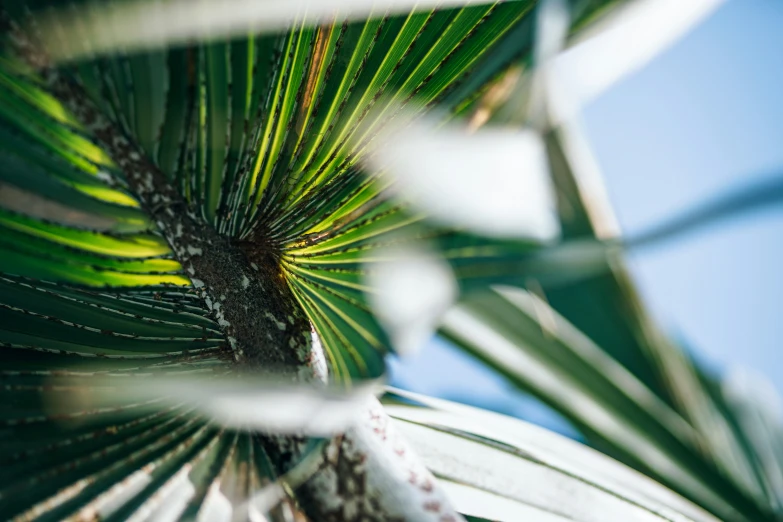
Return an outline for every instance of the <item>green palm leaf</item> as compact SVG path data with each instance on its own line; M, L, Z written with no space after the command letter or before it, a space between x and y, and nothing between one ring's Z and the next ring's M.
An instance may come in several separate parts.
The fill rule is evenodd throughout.
M390 413L436 475L451 490L459 508L466 514L496 520L520 520L526 517L536 520L716 520L713 516L667 490L649 479L586 447L515 419L465 406L391 389L385 400Z
M650 475L727 520L775 520L778 502L774 481L747 442L752 433L739 425L719 389L719 385L663 334L647 314L623 263L619 241L614 242L606 236L617 235L611 211L600 196L601 189L572 155L575 137L567 128L552 134L548 140L554 180L558 188L560 220L564 243L548 252L535 252L490 272L496 283L512 282L525 289L500 287L491 292L469 297L455 310L445 316L442 334L510 379L512 383L542 399L564 415L601 450ZM777 201L776 183L747 193L760 197L759 201L742 193L709 205L626 244L631 247L667 237L697 224L764 203L762 193ZM744 200L753 199L754 203L746 208ZM565 271L563 262L572 266Z
M163 29L155 9L184 9L182 2L106 3L13 2L2 7L3 46L0 62L0 387L0 514L21 519L205 519L303 516L342 520L411 518L444 522L457 516L425 467L413 458L378 404L355 390L347 393L362 400L364 418L327 443L264 435L267 424L238 428L193 399L213 395L232 409L243 403L214 383L241 370L277 370L291 378L319 379L326 364L331 380L341 383L382 376L393 335L376 316L370 279L389 261L384 252L424 244L447 263L467 299L456 324L446 315L446 333L520 384L562 408L596 443L717 515L740 520L767 520L778 468L761 466L757 454L776 450L779 436L753 437L747 426L764 422L743 415L690 360L652 334L636 302L621 272L606 272L606 255L585 262L552 257L538 237L497 238L430 220L426 212L390 194L391 177L365 172L389 125L426 115L436 126L491 119L517 124L527 116L494 100L507 81L533 64L534 1L460 2L384 11L335 11L319 5L290 17L292 7L270 2L267 26L247 5L247 21L211 1L192 6L195 14L214 16L215 35L185 15ZM541 457L529 457L522 443L493 438L446 413L398 405L388 406L425 454L425 462L452 490L548 519L665 519L712 520L702 510L611 461L550 441ZM595 502L596 509L555 509L553 495L545 506L518 490L505 490L486 471L476 480L437 450L441 442L456 452L472 449L488 459L514 458L513 472L548 478L541 489L575 488ZM556 132L544 137L559 200L564 239L592 237L593 226ZM497 283L524 285L540 283L554 310L541 302L533 312L506 295L471 293ZM173 401L157 387L142 393L137 384L195 375L204 388ZM527 368L510 365L514 354L492 359L498 335L528 348L540 362ZM615 1L572 1L574 34ZM291 401L278 407L290 425L306 428L308 419ZM591 466L572 468L553 461L560 450ZM602 317L591 317L582 303L597 293ZM555 374L568 386L564 392L540 383ZM559 325L555 332L541 332L541 312ZM479 322L490 337L473 338L465 328ZM568 401L578 399L592 407L583 412ZM496 421L521 441L523 432ZM657 460L647 463L642 451L653 451ZM466 516L490 516L471 507ZM329 405L325 390L315 403ZM515 96L529 86L522 77Z
M375 133L384 113L384 93L421 110L435 103L468 72L474 72L494 45L532 9L529 3L515 2L453 10L431 11L359 22L298 28L284 35L261 36L188 48L149 52L79 64L72 72L103 113L126 132L179 190L187 206L220 233L233 238L245 251L263 248L280 260L289 286L319 331L336 377L380 375L387 343L359 291L359 252L378 235L410 223L358 171L358 154ZM28 108L57 133L67 132L48 114L41 114L41 103ZM101 154L88 140L71 138L73 152L86 160L84 149ZM56 101L48 98L51 113L68 114ZM114 285L131 285L132 281L106 277L101 280ZM159 278L160 283L178 283L183 280L175 275ZM516 56L511 54L504 63L490 65L495 72ZM154 279L137 277L139 283L152 283Z
M385 233L411 222L359 169L358 157L382 121L400 101L423 112L447 97L468 74L491 78L524 53L525 45L490 61L487 56L530 15L532 3L515 2L309 26L297 24L289 32L107 56L38 72L28 66L39 55L23 41L42 29L21 5L8 6L6 49L0 68L2 159L0 181L38 199L45 211L14 207L2 212L0 341L3 345L3 479L0 483L0 512L7 516L47 519L81 516L142 519L166 513L175 517L207 516L224 498L238 511L277 472L296 463L304 449L296 446L288 460L268 461L269 441L212 425L206 417L181 404L150 409L149 399L126 403L111 400L103 408L55 398L97 394L107 376L116 381L152 372L213 374L232 370L236 339L226 329L223 295L205 295L198 262L206 251L229 243L234 252L250 258L254 270L274 272L315 326L328 355L331 375L338 380L381 375L388 342L367 306L360 281L363 249ZM300 341L287 333L300 316L267 314L256 312L278 331L278 346L295 348ZM232 273L235 292L257 288L253 271ZM194 246L183 241L195 228L213 238ZM149 164L161 174L151 178L137 174ZM46 32L57 37L85 21ZM21 37L14 20L19 20L32 31Z

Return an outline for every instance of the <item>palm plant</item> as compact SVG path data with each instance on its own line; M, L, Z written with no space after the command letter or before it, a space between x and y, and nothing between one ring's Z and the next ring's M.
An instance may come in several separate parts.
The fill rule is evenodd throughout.
M780 428L740 386L722 386L655 328L637 297L618 253L636 243L613 240L611 210L603 203L573 122L578 105L564 105L551 88L560 41L596 27L621 2L593 0L570 1L568 20L553 1L537 25L535 2L144 2L7 2L1 6L4 43L0 63L0 352L0 515L12 519L255 520L546 520L778 520L783 492ZM404 391L378 388L387 352L414 349L438 324L442 335L562 413L605 455L520 421ZM777 184L726 208L745 208L780 196ZM701 17L715 2L695 2L666 25ZM467 199L458 161L478 158ZM637 242L668 236L698 220L685 220Z

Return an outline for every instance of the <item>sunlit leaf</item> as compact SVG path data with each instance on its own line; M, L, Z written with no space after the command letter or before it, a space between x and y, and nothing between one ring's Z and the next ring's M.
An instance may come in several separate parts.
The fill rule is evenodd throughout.
M296 510L286 496L313 473L313 460L282 475L281 455L267 455L257 433L267 431L331 434L344 430L369 391L352 379L381 376L388 351L408 352L420 345L444 314L448 334L512 379L562 409L593 442L726 520L771 520L779 469L762 465L757 457L777 452L771 424L740 411L738 394L722 395L714 383L651 327L619 267L621 248L589 164L589 150L573 122L554 131L537 120L532 107L555 99L555 123L566 121L555 90L545 96L524 94L541 69L572 72L570 102L578 107L661 51L718 4L645 2L635 12L651 14L649 31L606 30L583 45L588 58L573 68L567 60L581 48L555 57L565 35L577 42L580 30L614 1L569 2L572 16L535 17L533 1L364 1L157 2L131 1L48 6L50 2L6 3L1 17L4 44L0 64L0 381L0 517L28 519L201 520L260 518L277 503L291 517ZM608 459L485 416L473 416L469 426L446 413L398 405L394 407L434 468L470 515L485 517L604 520L711 520L701 509ZM298 333L317 342L308 376L328 374L341 390L241 381L230 325L218 307L234 295L204 295L204 282L184 257L224 246L268 283L287 289L309 319ZM453 517L444 496L399 438L386 439L386 416L371 406L364 432L350 432L377 457L358 466L376 472L371 486L416 515ZM184 216L217 241L177 247L178 229L160 221L163 216ZM529 130L487 127L520 91L528 110L504 120L529 125ZM528 288L539 297L506 290L477 296L498 282ZM283 331L297 321L271 314L255 318ZM156 173L159 191L137 185L139 169ZM245 275L222 270L241 290L256 283ZM408 125L395 137L386 133L404 114ZM433 490L437 505L409 501ZM770 436L751 437L751 426L768 428ZM478 462L449 460L475 451ZM612 58L600 51L605 44L622 51ZM458 309L446 311L459 294L467 297Z
M527 515L535 520L623 521L674 520L712 521L716 519L698 507L637 472L578 443L518 420L481 410L419 395L392 390L387 408L429 467L444 483L462 512L487 519L515 521ZM391 402L396 396L407 401L400 403Z

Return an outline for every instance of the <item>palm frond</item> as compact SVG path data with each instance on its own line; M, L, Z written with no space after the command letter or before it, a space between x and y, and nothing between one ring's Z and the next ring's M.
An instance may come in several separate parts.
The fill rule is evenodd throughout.
M420 113L435 105L468 75L483 71L491 77L524 52L524 44L500 62L486 63L494 47L531 12L531 2L513 2L452 9L428 9L402 16L379 16L363 22L297 23L289 33L247 37L229 41L106 57L72 66L71 72L95 104L145 153L177 188L191 211L252 254L262 250L279 259L288 283L322 338L334 377L379 376L388 343L361 294L361 253L379 236L416 220L402 214L395 204L378 197L378 185L362 176L358 159L382 126L402 104ZM67 25L60 30L51 34L65 34L73 28ZM176 275L164 282L180 282Z
M195 16L182 16L164 28L156 13L189 9L185 2L22 2L3 5L0 69L0 387L0 515L22 519L105 518L114 520L248 518L269 514L284 521L300 508L341 520L373 514L442 521L458 517L426 468L410 452L376 401L365 401L362 420L328 443L246 433L214 411L223 391L205 383L262 364L318 376L322 342L332 381L382 376L393 336L380 322L367 280L389 260L383 252L426 244L451 271L466 301L446 315L445 334L505 375L559 408L598 446L670 487L699 507L606 458L507 420L415 397L433 408L388 403L391 410L469 517L605 520L714 520L711 514L731 520L773 520L780 501L780 468L762 463L759 455L779 455L779 434L758 410L745 409L658 332L644 312L614 254L585 260L553 257L544 244L558 227L567 241L606 239L571 152L567 126L553 130L539 123L531 135L545 152L556 190L559 223L546 233L495 237L433 218L422 208L394 196L391 177L365 172L388 127L405 118L429 117L435 126L460 124L473 131L488 121L518 124L530 118L509 96L531 101L529 72L540 73L543 52L536 59L534 1L382 4L388 9L370 9L370 2L334 3L268 1L266 26L257 5L238 1L246 16L211 1L197 3L195 14L214 14L214 34ZM618 1L572 1L571 36ZM111 383L139 383L152 376L205 378L203 388L136 388ZM547 300L535 299L518 289L473 293L499 283L534 289ZM589 507L559 502L563 490L575 492ZM499 482L529 475L529 487L506 488ZM469 450L485 462L455 462L451 456ZM468 504L470 499L496 502L496 513ZM280 415L297 409L283 400ZM133 13L118 27L113 17ZM323 389L315 404L329 403Z
M717 520L713 516L646 477L578 443L515 419L462 405L391 389L385 400L390 414L455 500L459 509L465 514L495 520L520 520L526 518L549 521L570 520L588 521L593 520L682 520L705 521Z
M316 26L298 22L286 32L113 54L53 69L30 43L84 29L88 17L55 17L52 27L23 5L10 6L2 65L2 181L51 205L45 213L22 208L2 212L2 327L4 396L4 476L0 499L3 515L55 519L70 516L144 519L156 516L203 517L227 503L236 511L276 473L297 463L305 448L296 441L285 446L288 456L267 463L268 442L218 426L186 405L163 404L159 399L117 400L107 391L101 408L72 400L95 391L108 372L120 378L149 373L233 372L235 338L225 331L224 296L206 294L193 266L214 243L188 244L177 240L197 223L258 264L279 263L283 279L318 331L329 357L333 379L381 375L387 344L360 291L361 254L366 244L410 221L395 204L379 197L379 187L360 172L358 156L393 108L384 95L426 112L449 94L470 72L491 78L524 53L524 47L488 61L493 48L530 15L531 1L376 17L365 21L325 21ZM378 445L359 431L345 442L366 453ZM252 272L236 271L233 285L240 291L257 284ZM264 320L284 331L292 317L271 315ZM409 498L424 495L418 487L410 487ZM49 404L60 392L67 402ZM328 261L343 255L337 267ZM327 473L321 482L337 479Z

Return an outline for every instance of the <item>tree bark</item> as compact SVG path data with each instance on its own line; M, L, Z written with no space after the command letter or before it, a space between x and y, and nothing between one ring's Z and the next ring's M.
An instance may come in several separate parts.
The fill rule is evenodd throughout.
M325 361L320 345L308 319L294 298L272 254L234 242L203 221L137 145L99 111L79 85L49 64L17 27L13 27L15 46L27 63L39 70L50 91L63 103L98 141L125 175L130 190L155 222L227 340L226 357L241 369L263 368L300 380L325 379ZM451 506L434 478L395 431L378 400L373 397L357 425L324 446L322 463L318 472L297 490L297 498L308 517L315 522L341 522L422 521L455 522L462 519ZM301 460L307 442L304 437L258 434L279 473L287 472Z

